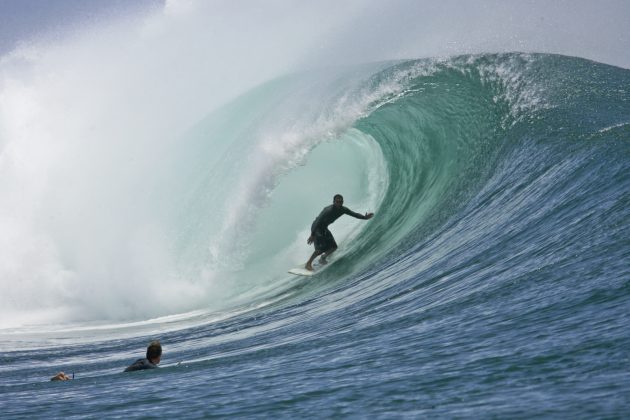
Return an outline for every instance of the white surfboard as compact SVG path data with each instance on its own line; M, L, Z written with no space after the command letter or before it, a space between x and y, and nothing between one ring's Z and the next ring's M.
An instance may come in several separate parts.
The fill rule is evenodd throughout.
M298 268L293 268L288 271L288 273L301 276L312 276L316 274L316 271L312 271L308 270L303 267L296 267Z

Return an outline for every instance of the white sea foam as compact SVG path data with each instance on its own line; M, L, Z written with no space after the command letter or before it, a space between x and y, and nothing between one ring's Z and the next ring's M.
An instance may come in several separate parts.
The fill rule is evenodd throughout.
M373 97L331 97L329 92L312 99L303 116L291 112L286 119L255 125L256 131L240 136L231 149L236 157L229 176L219 180L224 190L205 191L219 204L206 213L183 216L220 228L208 239L201 260L182 260L173 246L179 221L172 219L177 204L164 185L170 158L187 148L182 133L232 96L290 68L305 46L313 41L326 28L314 29L278 49L276 40L296 23L287 21L254 42L217 17L210 31L208 22L189 10L169 3L164 12L142 18L84 29L51 42L25 44L0 60L0 224L3 234L0 243L0 304L5 326L29 323L103 319L120 320L144 319L224 303L223 296L231 294L232 284L224 278L222 270L239 270L248 254L249 233L282 175L304 163L306 155L322 141L336 138L364 113ZM272 46L277 55L270 58L265 52ZM266 23L251 21L250 30Z

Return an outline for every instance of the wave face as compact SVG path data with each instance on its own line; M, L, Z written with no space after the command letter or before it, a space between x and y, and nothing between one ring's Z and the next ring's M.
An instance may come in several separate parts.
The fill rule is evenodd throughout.
M140 268L159 260L160 271L122 271L124 286L152 277L163 293L145 293L144 304L127 297L125 287L107 282L112 271L81 271L86 260L81 248L66 245L49 225L40 231L64 258L56 260L71 280L55 279L72 290L69 309L57 318L73 324L59 328L26 322L0 331L3 380L1 411L8 416L27 416L53 409L59 415L146 415L150 409L164 416L201 415L236 416L343 416L369 413L384 416L494 417L591 415L616 417L628 412L629 379L625 370L630 342L627 326L630 307L630 71L581 59L551 55L513 53L385 63L285 77L262 85L205 118L171 146L158 150L161 171L143 183L139 207L151 210L151 222L122 239L148 248L147 255L133 253ZM284 274L288 267L303 263L311 251L305 243L311 221L336 192L344 193L347 205L356 211L376 211L370 222L341 219L330 227L340 243L339 255L318 276L304 281ZM131 377L118 372L155 336L166 347L161 370ZM41 381L59 370L75 372L78 379L61 387ZM98 280L111 289L94 300L90 295ZM55 402L68 392L76 396L61 407ZM154 401L150 407L136 404L140 396Z

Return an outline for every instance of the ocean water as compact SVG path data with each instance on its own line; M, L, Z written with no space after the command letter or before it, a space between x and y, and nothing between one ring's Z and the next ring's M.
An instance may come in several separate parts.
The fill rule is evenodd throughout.
M99 165L100 152L67 140L54 162L34 160L47 168L47 183L22 183L31 173L21 159L26 151L5 140L0 162L4 253L0 267L3 283L0 337L0 418L162 417L185 418L225 417L514 418L525 417L624 418L630 411L630 70L578 58L545 54L502 53L377 63L294 74L266 82L196 121L189 129L162 145L114 145ZM344 194L346 205L357 212L376 212L369 222L343 217L330 226L341 248L329 264L312 278L292 277L285 270L304 263L312 250L306 243L311 222L336 193ZM122 374L154 338L163 342L161 369ZM48 382L57 371L75 374L72 382Z

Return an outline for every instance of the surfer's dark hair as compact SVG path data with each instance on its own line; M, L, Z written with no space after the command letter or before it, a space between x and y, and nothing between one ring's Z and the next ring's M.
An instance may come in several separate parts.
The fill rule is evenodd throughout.
M159 340L156 340L151 342L147 348L146 357L149 361L158 357L161 356L162 352L161 344L160 344Z
M343 201L343 196L341 194L337 194L333 197L333 201L337 199L338 198L342 199Z

